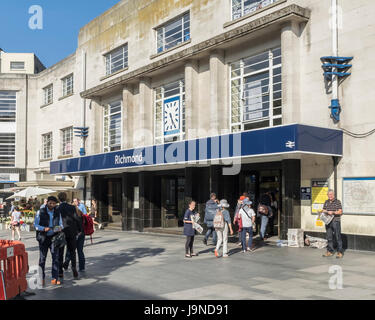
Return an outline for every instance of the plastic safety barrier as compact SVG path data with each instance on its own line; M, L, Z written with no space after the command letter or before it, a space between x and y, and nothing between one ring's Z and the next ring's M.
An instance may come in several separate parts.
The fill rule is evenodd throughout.
M0 300L8 300L13 298L27 290L27 282L26 277L29 268L28 263L28 255L25 249L25 245L21 242L17 241L0 240L0 268L1 274L0 280L2 283L0 290L3 285L3 293L0 292Z

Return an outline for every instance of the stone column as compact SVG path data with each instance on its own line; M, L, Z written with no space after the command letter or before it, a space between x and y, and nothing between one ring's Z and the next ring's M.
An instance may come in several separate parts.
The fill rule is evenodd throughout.
M289 228L301 228L301 203L300 198L301 176L301 161L297 159L282 160L282 201L280 225L280 239L287 239L287 233Z
M283 91L282 93L283 123L287 124L294 123L300 123L301 119L300 78L300 74L301 70L300 65L300 37L301 31L300 24L295 21L286 23L282 26L281 35L282 66L282 83Z
M225 52L222 50L216 50L212 52L211 51L209 64L210 66L210 90L209 94L210 108L206 111L208 111L207 117L209 117L209 136L218 135L224 130L229 129L229 122L228 118L229 112L229 107L227 101L227 75L225 66L224 55Z
M133 147L133 142L134 122L135 110L134 105L132 85L125 85L122 92L123 100L123 132L122 149L129 149Z
M127 223L128 219L128 215L130 214L128 207L128 188L127 179L128 181L127 173L122 173L122 230L127 231L125 230L129 230L129 227Z
M194 139L198 137L198 130L200 127L199 122L200 118L199 113L199 97L198 68L198 60L191 60L186 63L185 68L185 135L186 139Z
M152 145L154 141L153 140L154 135L153 130L153 104L151 82L151 78L141 78L139 85L139 104L135 111L138 115L134 118L138 119L135 123L136 127L133 132L134 142L134 147L141 147L147 145Z

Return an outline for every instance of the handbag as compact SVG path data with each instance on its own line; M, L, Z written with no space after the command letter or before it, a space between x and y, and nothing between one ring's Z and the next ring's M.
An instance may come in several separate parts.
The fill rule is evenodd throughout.
M67 244L65 234L64 232L60 232L58 233L52 237L52 242L55 248L59 248L63 247Z

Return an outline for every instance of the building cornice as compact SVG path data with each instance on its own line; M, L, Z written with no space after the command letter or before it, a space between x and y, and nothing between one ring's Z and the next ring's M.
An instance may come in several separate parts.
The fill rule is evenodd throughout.
M292 4L269 14L253 20L240 26L209 39L168 56L128 73L89 89L80 93L81 97L87 99L96 99L105 93L105 91L120 87L131 81L148 74L157 70L194 56L209 50L212 50L226 43L250 34L271 25L282 24L289 21L306 22L310 19L310 10L294 4Z

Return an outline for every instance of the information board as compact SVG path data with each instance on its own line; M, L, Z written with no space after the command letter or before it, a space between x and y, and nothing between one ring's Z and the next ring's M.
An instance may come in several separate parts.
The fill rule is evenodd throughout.
M322 211L325 201L328 200L328 196L327 196L329 188L328 181L324 180L312 180L312 213L314 214L318 214L320 209Z

